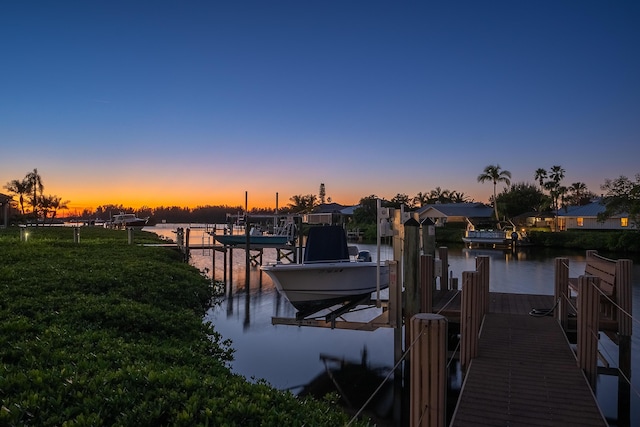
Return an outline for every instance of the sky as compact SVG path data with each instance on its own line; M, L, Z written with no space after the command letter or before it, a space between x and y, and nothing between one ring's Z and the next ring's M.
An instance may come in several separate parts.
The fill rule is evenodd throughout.
M640 170L640 2L587 0L459 1L212 1L33 1L0 1L0 186L37 168L45 186L45 193L60 196L74 210L116 203L133 207L231 205L252 207L271 207L287 205L293 195L318 194L322 182L331 201L351 206L370 194L389 200L399 193L410 197L439 188L461 192L475 201L488 202L494 186L476 181L486 166L496 164L512 173L512 183L533 182L536 169L561 165L566 171L563 185L581 182L598 195L605 180L624 175L632 179Z

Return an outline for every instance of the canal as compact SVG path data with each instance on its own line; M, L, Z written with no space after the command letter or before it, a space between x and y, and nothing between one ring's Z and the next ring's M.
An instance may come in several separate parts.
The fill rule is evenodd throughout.
M228 284L226 295L206 314L205 321L210 321L224 338L230 339L235 352L232 370L252 381L265 381L277 388L299 394L322 392L336 384L345 388L358 389L366 395L391 374L394 362L393 329L381 328L372 332L279 325L272 325L271 317L295 317L295 309L279 294L266 274L261 273L258 267L251 267L248 290L246 284L244 251L236 250L234 254L233 283ZM576 277L583 273L585 264L584 252L535 248L524 248L514 252L484 249L468 249L461 246L449 246L449 271L459 279L464 271L475 270L475 258L480 255L490 256L490 291L550 295L554 293L554 258L559 257L569 258L570 277ZM635 256L633 275L633 318L631 398L630 413L631 425L640 425L640 377L634 374L640 372L640 258ZM616 425L618 378L610 376L599 375L596 393L600 406L611 425ZM390 393L392 381L388 380L388 385L381 388L373 401L380 419L389 419L392 405ZM210 276L213 263L211 250L193 250L191 260L193 265ZM614 366L617 362L617 347L601 334L600 351ZM461 385L461 375L457 364L451 363L449 375L453 397ZM172 239L176 225L164 224L144 229ZM191 241L194 245L202 242L206 243L209 236L194 228L191 233ZM217 252L216 257L216 279L222 280L223 253ZM264 249L263 263L274 262L277 257L275 249ZM389 245L382 245L380 260L392 259L394 253ZM375 245L357 244L360 250L369 250L375 259L377 252ZM351 320L365 320L373 316L365 311L352 315ZM357 410L362 397L354 395L349 402L353 409Z

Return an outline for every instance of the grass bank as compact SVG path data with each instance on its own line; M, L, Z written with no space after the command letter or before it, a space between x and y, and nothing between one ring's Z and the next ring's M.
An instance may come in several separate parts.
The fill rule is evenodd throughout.
M230 372L229 364L233 356L232 344L216 333L213 325L203 324L202 317L212 302L212 284L194 268L182 262L179 252L170 249L129 245L126 232L96 228L81 228L79 243L73 243L73 229L60 227L30 228L27 241L21 241L18 228L0 229L0 359L2 363L0 374L0 425L77 426L154 426L158 425L185 426L330 426L343 425L350 419L331 402L299 399L290 393L278 391L263 383L253 384ZM156 243L161 240L153 233L135 232L135 243Z

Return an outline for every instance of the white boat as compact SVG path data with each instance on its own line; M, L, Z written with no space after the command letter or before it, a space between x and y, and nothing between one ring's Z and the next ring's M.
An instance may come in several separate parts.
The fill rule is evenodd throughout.
M305 248L304 261L300 264L287 264L279 263L260 267L273 281L278 291L286 297L298 311L313 311L343 302L354 302L369 296L378 289L377 278L380 273L380 289L387 288L389 283L388 266L369 261L358 261L354 259L358 253L357 249L350 255L345 232L340 226L311 227Z
M482 246L505 247L514 247L528 244L528 239L524 231L519 232L513 223L505 227L499 224L496 228L486 229L478 229L467 219L468 224L463 238L462 239L464 243L470 246Z
M134 214L119 213L113 216L110 220L105 222L104 225L105 228L116 228L120 229L125 228L141 228L145 226L148 221L148 218L139 218Z

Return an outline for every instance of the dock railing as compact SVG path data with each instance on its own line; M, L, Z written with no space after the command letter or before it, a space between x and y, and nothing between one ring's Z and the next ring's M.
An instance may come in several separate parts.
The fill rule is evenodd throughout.
M598 255L596 251L591 250L586 253L585 274L575 278L569 278L569 260L565 258L555 258L555 293L556 308L554 312L555 318L566 333L570 330L569 313L576 313L577 346L576 351L577 362L593 388L596 382L598 370L598 343L600 330L604 332L620 347L618 364L622 375L628 377L630 372L628 360L630 356L629 345L632 332L632 313L631 280L632 261L628 259L613 260ZM572 288L578 294L575 299L571 293Z

